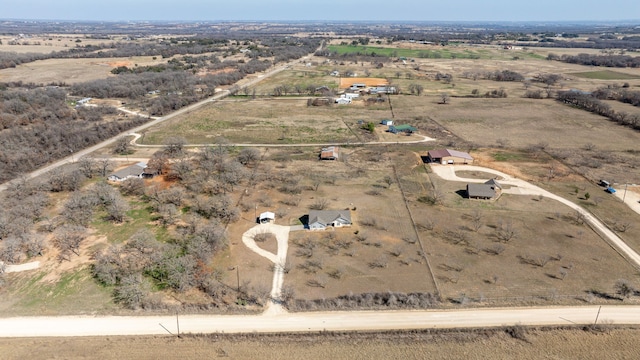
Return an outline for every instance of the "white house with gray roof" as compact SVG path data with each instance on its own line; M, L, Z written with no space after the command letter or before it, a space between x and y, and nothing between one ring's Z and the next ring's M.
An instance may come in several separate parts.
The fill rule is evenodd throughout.
M140 162L117 171L113 173L108 176L108 180L115 181L123 181L129 178L143 178L144 171L147 166L145 162Z
M310 230L324 230L329 227L338 227L349 226L352 224L351 219L351 215L350 210L310 210L309 215L308 226Z

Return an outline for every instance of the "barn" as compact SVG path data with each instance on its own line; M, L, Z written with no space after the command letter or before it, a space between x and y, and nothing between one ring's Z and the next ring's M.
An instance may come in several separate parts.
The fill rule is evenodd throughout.
M440 149L438 150L432 150L428 151L427 161L431 163L452 164L473 164L473 158L468 153L460 151L449 149Z

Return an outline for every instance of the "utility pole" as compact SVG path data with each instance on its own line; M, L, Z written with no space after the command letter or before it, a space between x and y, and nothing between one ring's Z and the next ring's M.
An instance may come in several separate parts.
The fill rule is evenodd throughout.
M236 265L237 284L237 293L239 296L240 292L240 288L239 273L239 267L240 266Z
M628 183L625 183L625 191L623 195L623 199L622 200L624 204L626 196L627 191Z

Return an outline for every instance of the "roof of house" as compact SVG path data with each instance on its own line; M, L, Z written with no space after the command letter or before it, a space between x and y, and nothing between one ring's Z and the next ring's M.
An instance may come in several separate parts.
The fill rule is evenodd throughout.
M326 159L337 158L339 155L339 147L335 146L330 146L332 147L323 148L320 155L321 159Z
M275 220L275 214L272 212L268 212L268 211L260 214L259 218L260 220L264 219L268 219Z
M410 125L404 124L402 125L397 125L393 126L393 130L394 129L397 131L415 131L418 129Z
M494 186L494 190L496 188L502 189L502 185L499 183L498 183L496 179L491 179L486 182L483 184L491 185L489 186Z
M496 194L494 186L486 184L481 184L471 183L467 185L467 191L468 197L493 198Z
M311 224L318 222L325 225L329 224L340 218L351 222L351 215L350 210L310 210L308 223Z
M146 167L145 163L141 162L122 169L113 173L108 176L111 177L116 177L122 179L123 179L129 176L137 176L141 175Z
M473 156L472 158L468 153L451 149L439 149L437 150L432 150L428 151L428 155L432 158L438 158L449 157L449 156L462 158L470 160L473 160Z

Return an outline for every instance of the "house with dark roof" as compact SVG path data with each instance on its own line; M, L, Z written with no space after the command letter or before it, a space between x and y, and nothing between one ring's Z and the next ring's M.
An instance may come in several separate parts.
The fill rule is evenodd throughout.
M350 210L312 210L309 212L308 225L309 230L324 230L329 227L339 227L348 226L352 225L351 216Z
M432 150L428 151L427 157L427 161L432 163L451 164L473 164L473 158L468 153L460 151L449 149L439 149L437 150Z
M494 179L493 179L481 184L475 183L471 183L467 184L467 197L470 199L493 199L499 194L503 187Z
M108 180L115 181L123 181L130 178L141 178L145 176L145 170L147 167L143 161L139 163L135 164L119 170L113 173L108 176Z

